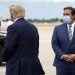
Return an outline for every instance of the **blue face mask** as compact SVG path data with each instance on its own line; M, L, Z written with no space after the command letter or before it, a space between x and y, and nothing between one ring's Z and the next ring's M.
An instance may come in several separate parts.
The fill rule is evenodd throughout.
M63 19L64 23L71 24L72 20L70 16L64 16Z

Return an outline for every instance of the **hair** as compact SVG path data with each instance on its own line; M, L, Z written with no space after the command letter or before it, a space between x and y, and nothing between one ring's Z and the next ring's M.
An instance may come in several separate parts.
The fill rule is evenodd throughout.
M75 19L75 14L74 15L74 21ZM75 8L74 7L74 11L75 13Z
M74 8L70 6L66 7L63 9L66 10L68 9L71 10L72 15L75 15L75 8Z
M15 5L12 5L9 7L10 11L13 11L14 12L14 16L15 14L17 18L21 17L25 17L25 9L23 8L24 7L18 4L13 4ZM11 12L10 12L10 13L11 13Z

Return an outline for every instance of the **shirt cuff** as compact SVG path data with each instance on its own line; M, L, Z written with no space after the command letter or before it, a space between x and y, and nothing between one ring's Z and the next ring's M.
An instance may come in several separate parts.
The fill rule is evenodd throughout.
M63 59L64 55L63 56L62 54L61 59Z

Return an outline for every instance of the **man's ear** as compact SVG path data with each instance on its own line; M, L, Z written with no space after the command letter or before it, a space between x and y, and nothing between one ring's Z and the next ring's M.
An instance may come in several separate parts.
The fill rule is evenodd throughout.
M75 20L75 15L73 15L73 20Z
M75 19L75 14L74 16L74 21Z

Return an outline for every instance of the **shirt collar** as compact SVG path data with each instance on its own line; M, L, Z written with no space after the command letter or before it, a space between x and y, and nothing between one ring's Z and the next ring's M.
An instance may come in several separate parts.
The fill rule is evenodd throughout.
M75 22L73 22L73 25L75 25Z
M73 28L75 26L75 22L74 21L71 25ZM66 25L69 26L69 24Z
M23 17L18 17L20 18L17 18L13 21L15 22L19 19Z

